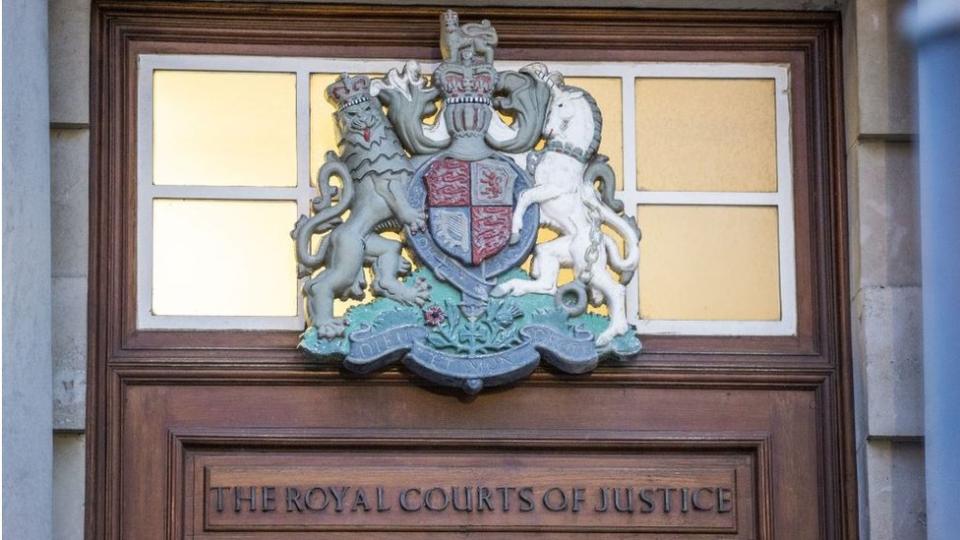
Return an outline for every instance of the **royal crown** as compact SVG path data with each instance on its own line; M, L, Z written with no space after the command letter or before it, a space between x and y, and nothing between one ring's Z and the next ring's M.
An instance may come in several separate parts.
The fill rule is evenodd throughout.
M370 83L369 78L363 75L352 77L348 73L344 73L339 76L337 80L326 88L326 92L329 98L338 105L338 110L371 100L370 99L369 89Z

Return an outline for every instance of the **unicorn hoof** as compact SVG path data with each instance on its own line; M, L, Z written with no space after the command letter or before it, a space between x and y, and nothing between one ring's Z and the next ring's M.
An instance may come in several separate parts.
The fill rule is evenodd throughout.
M597 337L595 341L596 346L601 348L607 346L616 338L626 333L629 329L629 325L624 322L612 322L608 328Z
M520 241L520 237L519 233L511 233L511 235L509 241L510 244L515 244Z
M606 346L610 344L613 340L615 336L611 334L604 333L597 337L595 341L595 345L601 348Z

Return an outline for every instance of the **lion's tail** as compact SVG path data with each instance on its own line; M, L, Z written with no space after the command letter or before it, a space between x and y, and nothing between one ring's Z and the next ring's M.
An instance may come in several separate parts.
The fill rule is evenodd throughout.
M321 242L315 253L312 249L312 238L314 234L325 232L333 228L341 222L340 217L350 206L354 193L354 184L348 168L337 156L334 152L327 152L325 164L320 168L318 175L318 185L322 196L314 200L315 215L309 217L301 215L290 235L295 241L299 277L306 277L324 263L327 247L326 236ZM335 176L340 177L342 185L338 202L333 205L333 198L338 189L330 184L330 179Z

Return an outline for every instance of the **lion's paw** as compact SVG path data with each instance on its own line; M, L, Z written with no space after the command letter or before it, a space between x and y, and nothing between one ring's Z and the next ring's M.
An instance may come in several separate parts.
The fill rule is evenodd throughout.
M431 286L424 277L418 277L410 286L400 285L390 290L384 291L384 296L395 300L404 304L411 305L422 306L431 300Z
M413 235L426 230L426 216L423 212L411 209L410 211L402 213L404 214L399 217Z
M334 318L323 321L319 321L314 323L318 338L329 339L336 338L343 335L349 323L345 318Z

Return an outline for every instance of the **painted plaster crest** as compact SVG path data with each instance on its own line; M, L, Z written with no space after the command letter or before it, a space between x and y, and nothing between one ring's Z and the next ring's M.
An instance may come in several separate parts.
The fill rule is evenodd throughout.
M604 357L622 357L639 353L641 345L625 314L625 288L638 264L639 229L614 196L615 178L605 156L599 155L602 113L588 92L564 83L563 75L535 62L517 71L497 71L493 63L498 34L489 21L461 24L454 11L440 15L442 62L430 77L413 60L377 79L344 74L325 91L337 108L335 115L340 135L339 152L329 152L319 172L312 216L301 216L293 232L309 323L299 347L314 358L341 360L348 370L366 374L398 361L429 381L473 393L527 376L542 360L567 373L587 373ZM366 299L368 280L374 299L351 308L342 316L334 316L335 299ZM560 268L572 268L575 280L558 285ZM537 243L541 230L551 230L553 239ZM587 312L588 305L605 308L606 315ZM529 273L520 267L533 255Z

